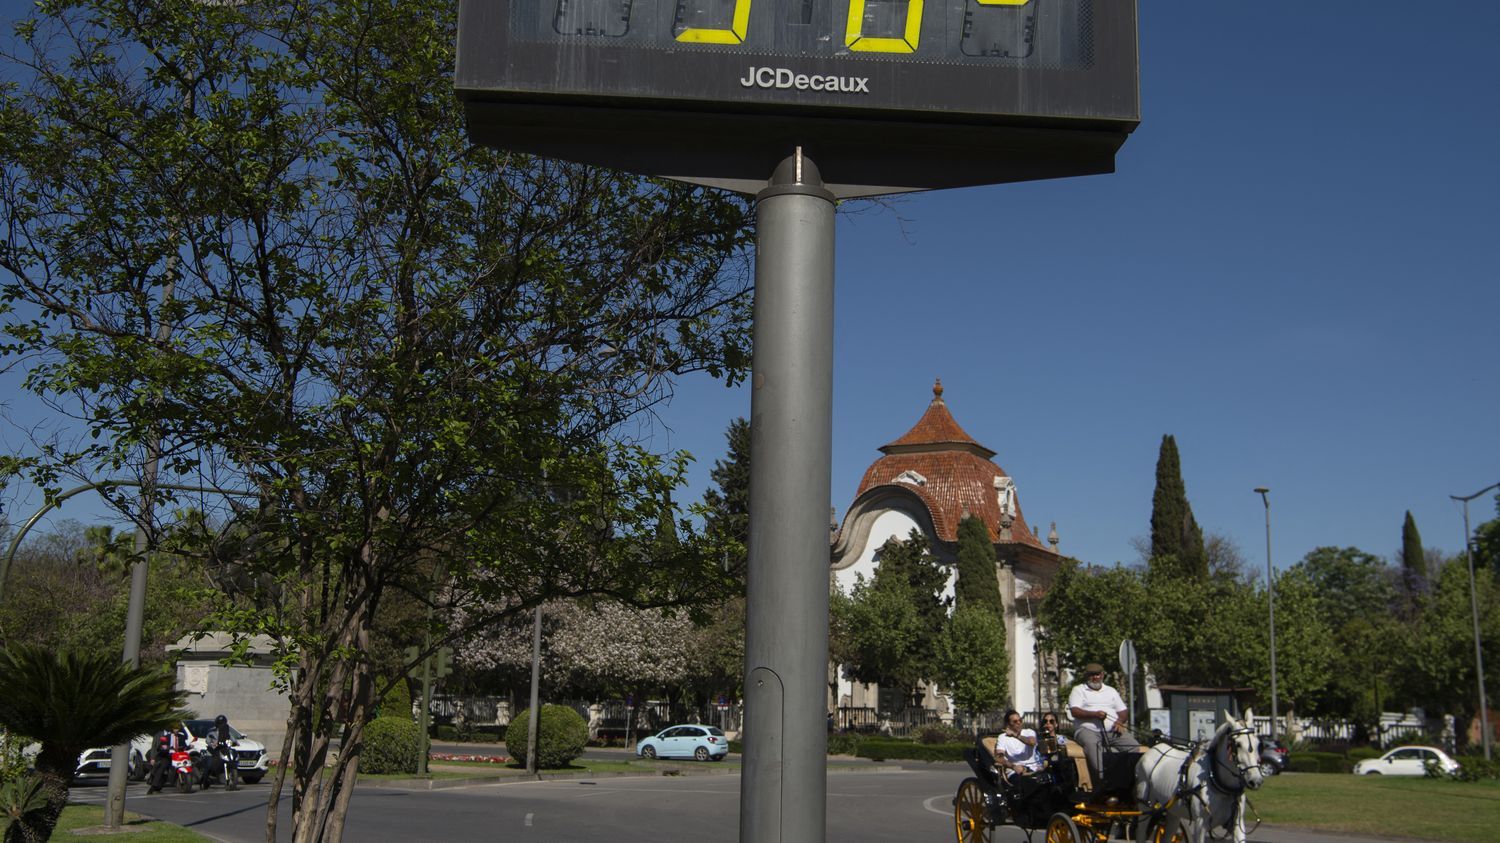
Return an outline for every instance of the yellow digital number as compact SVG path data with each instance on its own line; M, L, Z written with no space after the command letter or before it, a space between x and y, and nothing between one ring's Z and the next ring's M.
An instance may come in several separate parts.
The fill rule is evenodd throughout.
M865 37L863 31L867 2L874 6L882 5L893 6L903 0L851 0L847 23L845 42L850 51L897 53L912 53L917 49L920 36L923 0L904 0L907 7L905 21L901 37Z
M734 0L734 4L729 28L685 28L676 35L675 39L682 42L724 44L734 45L743 43L747 30L752 0Z

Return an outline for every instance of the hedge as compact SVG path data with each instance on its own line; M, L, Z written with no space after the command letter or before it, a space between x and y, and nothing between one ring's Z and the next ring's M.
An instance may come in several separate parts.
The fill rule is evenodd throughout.
M879 761L888 759L915 760L931 762L958 762L963 760L963 752L971 744L922 744L905 741L885 739L861 739L857 744L855 751L856 756Z
M1293 754L1288 763L1288 770L1294 772L1345 773L1352 773L1355 760L1338 753L1309 751Z

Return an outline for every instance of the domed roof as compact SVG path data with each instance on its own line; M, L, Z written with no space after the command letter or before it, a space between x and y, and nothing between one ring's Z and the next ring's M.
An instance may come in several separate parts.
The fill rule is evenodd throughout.
M996 453L973 439L953 418L943 398L943 388L939 379L933 389L934 397L916 425L903 436L879 449L884 454L867 469L856 492L856 500L881 487L897 487L921 499L931 516L939 541L956 542L959 522L966 513L980 517L986 525L993 541L1001 541L1001 494L1008 489L1013 509L1010 540L1040 548L1044 547L1029 528L1021 511L1013 480L991 460Z

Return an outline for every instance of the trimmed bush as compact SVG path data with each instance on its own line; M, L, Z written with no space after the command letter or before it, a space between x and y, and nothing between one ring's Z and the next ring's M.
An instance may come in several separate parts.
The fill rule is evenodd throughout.
M858 746L860 742L860 737L853 734L832 734L828 736L827 751L829 755L856 755Z
M1354 760L1339 753L1309 751L1293 755L1287 768L1293 772L1349 773L1353 771Z
M381 716L370 722L365 728L360 760L360 771L375 774L401 773L412 774L417 772L421 745L419 729L409 716Z
M930 725L922 728L917 737L919 743L928 745L962 743L967 739L972 741L973 735L953 726L939 725Z
M1348 750L1347 757L1352 761L1356 762L1380 757L1383 753L1379 748L1373 747L1359 747Z
M581 755L587 743L588 731L585 719L571 708L555 705L543 705L541 711L537 739L537 769L553 769L567 767L571 761ZM508 753L520 764L525 765L530 712L528 708L512 719L506 731L506 745Z
M891 759L936 762L955 762L963 760L963 751L968 748L969 744L921 744L905 741L886 739L865 739L859 741L855 754L859 757L881 760Z

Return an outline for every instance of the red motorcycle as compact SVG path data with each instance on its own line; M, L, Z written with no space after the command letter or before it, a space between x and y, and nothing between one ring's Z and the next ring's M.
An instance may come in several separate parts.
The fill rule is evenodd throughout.
M194 789L196 781L193 759L191 753L185 750L172 750L170 757L173 776L177 790L184 794L191 793Z

